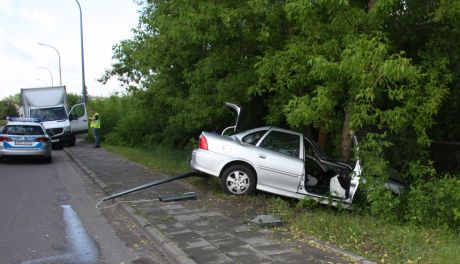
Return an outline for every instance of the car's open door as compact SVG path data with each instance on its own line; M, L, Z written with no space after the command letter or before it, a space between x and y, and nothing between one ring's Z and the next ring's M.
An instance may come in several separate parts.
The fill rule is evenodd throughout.
M82 104L77 104L73 106L69 112L69 118L71 127L74 134L84 134L88 132L88 118L86 108L86 104L84 103L80 103Z
M228 127L225 129L223 131L221 135L225 135L226 131L229 130L233 129L233 132L235 132L237 128L240 115L241 111L241 109L238 105L231 103L226 102L225 105L230 109L236 112L237 116L236 115L236 120L235 125Z

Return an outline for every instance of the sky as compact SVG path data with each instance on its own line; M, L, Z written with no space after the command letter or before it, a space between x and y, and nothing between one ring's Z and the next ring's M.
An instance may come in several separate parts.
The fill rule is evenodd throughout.
M62 85L65 85L68 93L82 94L82 71L80 25L80 13L76 0L0 0L0 99L19 93L21 88L42 87L60 84L58 53L52 48L37 44L42 43L52 46L58 50L61 60ZM123 91L115 77L105 86L97 81L112 64L112 46L123 40L133 37L132 29L137 26L140 7L131 0L78 0L82 10L84 50L85 81L89 96L106 96Z

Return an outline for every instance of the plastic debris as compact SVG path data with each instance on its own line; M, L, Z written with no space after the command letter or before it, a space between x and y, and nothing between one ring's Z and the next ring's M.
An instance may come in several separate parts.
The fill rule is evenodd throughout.
M175 201L186 200L195 199L196 197L196 193L192 192L187 192L189 193L179 194L165 195L161 195L159 196L159 200L165 202Z
M261 226L276 226L281 225L284 221L279 217L271 215L259 215L257 216L251 220L249 221L251 222Z

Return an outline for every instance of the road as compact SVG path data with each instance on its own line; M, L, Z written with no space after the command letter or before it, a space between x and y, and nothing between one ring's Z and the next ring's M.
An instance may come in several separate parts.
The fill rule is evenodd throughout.
M0 263L133 263L137 264L162 263L167 263L166 259L154 248L137 227L122 213L116 207L100 210L95 208L95 204L104 196L96 186L76 169L73 164L63 151L53 149L53 161L50 165L28 159L22 159L10 161L6 164L0 163L0 231Z

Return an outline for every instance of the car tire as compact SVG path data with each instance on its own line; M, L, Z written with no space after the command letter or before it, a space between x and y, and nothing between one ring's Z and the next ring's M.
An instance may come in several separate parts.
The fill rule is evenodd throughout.
M226 193L237 195L249 195L255 193L256 182L256 178L254 173L248 166L240 165L233 165L226 169L223 173L221 177L221 186Z
M46 157L44 159L45 164L46 163L52 163L52 156L51 155Z

